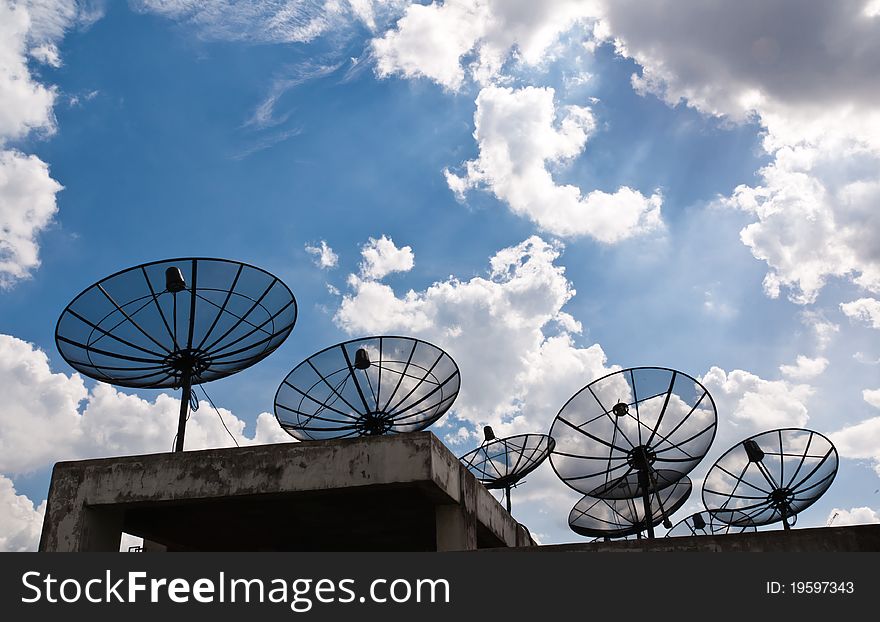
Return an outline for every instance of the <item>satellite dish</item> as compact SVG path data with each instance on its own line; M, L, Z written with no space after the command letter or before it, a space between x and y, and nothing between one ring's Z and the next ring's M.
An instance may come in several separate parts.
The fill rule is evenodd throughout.
M764 525L782 521L786 531L795 523L797 514L815 502L831 485L838 469L838 454L831 441L819 433L808 429L784 428L757 434L735 445L719 458L706 475L703 486L703 498L705 506L719 520L734 526L741 526L745 524Z
M205 258L180 258L144 264L115 273L84 290L65 308L58 321L55 337L58 349L64 359L79 372L94 379L129 388L183 389L175 451L182 451L192 386L232 375L258 362L277 349L292 331L297 315L296 301L288 287L276 277L257 267L229 260Z
M651 494L672 486L700 462L714 439L717 418L715 404L709 392L693 377L673 369L653 367L638 367L615 372L596 380L577 392L563 407L553 422L550 433L556 444L549 457L555 472L568 486L591 497L613 500L641 498L646 505L651 502ZM653 528L649 526L649 536L653 538ZM646 506L645 515L653 514Z
M419 431L428 427L448 411L458 394L460 387L460 372L453 359L437 346L415 338L392 336L374 336L349 341L329 347L309 357L290 372L279 387L275 397L275 414L283 429L299 440L318 440Z
M688 476L684 476L675 483L659 491L651 492L652 502L646 505L635 499L603 499L585 496L571 510L568 521L571 529L577 534L589 537L620 538L636 534L640 538L643 531L653 532L653 527L664 521L665 517L679 509L687 500L691 492L692 484ZM645 512L646 508L652 508L650 515Z
M510 489L536 468L547 458L555 443L550 436L543 434L523 434L497 439L489 425L484 430L485 440L481 446L461 456L460 460L487 489L501 489L505 491L508 513L511 509Z
M724 535L732 533L757 532L757 528L744 514L741 518L743 525L732 525L718 520L709 512L704 510L691 515L676 524L665 536L669 537L711 535Z

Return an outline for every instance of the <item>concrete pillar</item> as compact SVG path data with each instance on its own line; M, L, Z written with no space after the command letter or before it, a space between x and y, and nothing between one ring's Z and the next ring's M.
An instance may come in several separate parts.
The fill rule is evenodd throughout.
M477 549L477 480L462 467L459 472L460 484L460 498L458 504L450 504L438 505L435 510L436 524L436 551L452 551L473 550Z
M518 523L516 527L516 542L515 546L517 547L534 546L535 544L528 529L522 524Z
M119 552L124 520L124 511L120 509L102 509L84 507L81 515L82 519L78 542L74 539L72 551L108 552Z

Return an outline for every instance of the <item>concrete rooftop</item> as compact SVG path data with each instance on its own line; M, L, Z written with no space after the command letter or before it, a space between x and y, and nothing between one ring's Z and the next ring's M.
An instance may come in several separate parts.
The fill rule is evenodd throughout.
M532 546L531 536L431 432L397 435L144 455L56 463L53 472L40 546L41 551L117 551L122 530L172 550L219 551L252 551L363 550L386 551L468 550L485 547Z

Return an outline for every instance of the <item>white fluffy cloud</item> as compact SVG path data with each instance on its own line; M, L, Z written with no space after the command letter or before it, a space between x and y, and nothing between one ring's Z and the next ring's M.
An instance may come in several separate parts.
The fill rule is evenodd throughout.
M699 379L709 392L715 402L718 414L716 436L706 456L690 475L694 488L694 494L699 495L706 473L722 454L746 438L775 428L794 427L806 427L809 420L808 403L815 391L810 385L784 380L769 380L744 370L726 371L714 366ZM685 507L691 511L697 511L701 503L698 495L696 501Z
M835 508L830 511L826 524L836 527L840 527L850 525L880 523L880 513L866 506L862 507L852 508L848 510L844 509Z
M662 227L660 211L662 200L659 192L647 197L625 185L612 194L597 189L584 194L577 186L559 185L554 181L551 169L581 154L596 123L588 107L568 106L558 113L554 100L555 91L551 88L527 87L520 89L493 86L482 89L476 101L474 136L479 146L479 158L464 163L465 171L461 177L447 170L445 174L450 187L461 199L468 188L483 187L509 205L514 213L529 218L544 230L556 235L568 237L589 236L601 242L612 243Z
M791 427L802 427L808 420L808 409L806 404L814 391L808 384L795 384L782 380L767 380L749 372L741 370L725 371L717 367L713 367L700 379L715 400L717 409L741 438L772 428Z
M764 283L766 294L776 298L784 287L792 302L812 303L829 278L848 278L870 291L880 291L880 258L875 241L880 233L880 216L874 207L880 197L880 90L876 76L876 59L880 54L880 21L863 0L805 4L796 0L752 0L735 3L663 0L650 3L619 0L603 2L599 31L615 44L620 53L633 58L642 68L632 81L639 92L655 94L672 105L682 101L705 113L740 121L755 119L766 129L764 147L774 160L760 171L761 185L739 187L729 202L757 218L741 232L742 241L770 268Z
M0 412L0 471L8 474L25 473L61 460L170 451L177 427L179 400L161 393L152 401L122 393L105 384L98 383L89 392L78 374L68 375L51 371L46 355L31 344L11 336L0 334L0 393L3 397L3 407ZM0 551L35 550L38 543L46 501L35 508L33 502L25 496L16 494L12 481L0 473ZM197 412L191 413L186 432L186 449L197 449L232 446L233 442L208 402L204 401ZM293 439L281 429L273 415L264 412L258 416L253 437L244 435L245 422L227 410L219 408L223 421L240 445L289 442Z
M107 384L97 383L89 392L79 374L68 375L51 371L46 354L25 341L6 335L0 335L0 392L5 398L0 415L0 473L23 473L51 464L57 460L170 451L177 426L180 401L162 392L151 401L120 392ZM230 446L234 445L212 407L205 400L188 421L185 446L189 449ZM245 422L221 407L220 412L226 425L240 444L248 444L292 440L280 429L273 415L264 412L258 417L254 438L244 435Z
M816 377L822 374L829 364L829 360L823 357L810 358L799 354L794 365L787 365L783 364L779 368L783 375L793 380L808 380Z
M21 138L33 130L40 130L50 132L54 130L54 118L52 110L56 95L55 89L43 86L34 80L27 66L27 54L30 41L29 36L32 24L30 13L26 4L11 4L4 0L0 5L0 101L4 102L0 110L0 145L8 140Z
M36 550L39 542L46 505L45 501L37 507L25 495L17 495L12 481L0 474L0 552L15 552Z
M406 77L425 77L451 90L458 90L468 75L483 84L496 78L506 62L511 59L533 66L543 62L561 35L590 14L589 7L594 3L589 0L546 0L539 2L531 0L446 0L425 5L413 3L409 6L394 28L373 40L372 45L377 64L377 73L381 76L400 74Z
M46 354L26 342L7 335L0 335L0 392L3 396L3 407L0 411L3 432L0 436L0 472L26 472L47 464L57 457L59 448L74 446L80 442L81 432L78 425L80 418L78 406L87 396L86 388L78 373L71 376L51 372Z
M422 290L397 295L391 287L378 281L350 280L352 291L344 295L334 320L351 335L398 331L426 338L447 350L458 363L466 379L456 409L458 417L477 426L511 424L519 431L547 429L565 399L591 380L608 372L602 346L578 347L573 337L582 327L562 309L575 294L562 266L556 264L562 248L534 236L518 245L500 250L491 259L488 277L477 276L465 281L452 278L437 282ZM744 436L774 427L803 426L808 420L807 402L815 390L807 384L785 380L767 380L744 370L725 371L713 366L702 378L731 429L731 434ZM810 359L795 367L812 368L822 365Z
M534 236L518 245L500 250L490 259L490 273L463 281L454 278L434 283L422 291L411 291L399 296L385 283L354 278L349 280L353 291L345 295L335 316L336 323L351 334L400 333L421 337L443 348L456 360L466 381L455 406L457 416L473 425L473 430L487 423L497 427L500 434L547 430L561 403L560 397L572 394L587 382L605 372L605 356L600 346L578 347L570 333L580 326L561 309L575 293L560 266L554 264L562 249ZM448 439L452 443L461 441L460 435L455 434Z
M16 3L0 0L0 100L4 103L0 108L0 289L12 286L16 281L28 277L39 264L38 236L50 224L57 209L55 196L61 188L60 184L49 176L48 166L37 157L6 147L9 141L21 140L33 134L48 136L56 131L53 109L58 90L37 82L28 65L28 57L55 66L60 65L57 43L72 24L86 20L86 16L96 14L90 3L68 0L31 0Z
M50 177L47 165L34 155L25 155L17 151L0 151L0 288L10 287L15 281L25 278L40 264L37 237L51 222L57 210L56 195L63 187Z
M764 281L765 292L771 297L777 297L782 287L788 288L788 299L800 304L813 303L830 277L846 277L870 291L880 292L880 255L874 242L880 234L880 217L876 209L880 196L880 139L875 149L870 149L855 137L845 145L829 144L830 141L803 142L776 150L771 164L761 170L763 185L755 187L738 186L729 203L756 216L758 220L741 231L741 239L756 258L766 261L770 269Z
M862 298L851 302L840 304L840 308L843 313L850 318L863 321L870 324L874 329L880 329L880 300L872 298Z
M624 54L635 59L644 68L640 76L633 76L634 86L657 94L673 105L681 101L715 115L727 115L737 119L747 118L758 106L821 107L855 104L873 106L880 92L877 81L864 79L876 72L875 60L880 54L880 22L863 12L868 0L842 0L835 3L804 3L797 0L748 0L737 3L667 0L646 3L635 0L604 0L601 12L603 27Z
M831 435L831 439L835 444L842 458L863 459L872 461L876 473L880 476L880 417L874 417L862 421L856 424L847 426ZM871 390L866 388L862 393L864 401L873 407L880 409L880 389Z
M836 447L841 457L853 459L871 460L875 471L880 477L880 417L873 417L852 425L846 426L840 430L831 434L830 438Z
M464 80L464 71L460 64L460 59L471 50L483 31L489 16L488 8L485 3L450 0L443 4L411 5L392 31L373 41L373 48L377 62L377 73L381 76L400 73L407 77L425 76L450 89L457 90Z
M410 246L405 246L398 248L390 237L383 235L378 239L371 237L361 249L362 260L360 264L360 274L363 279L376 280L381 279L393 272L406 272L412 269L414 265L414 256Z
M325 269L335 268L338 264L338 256L327 243L322 239L317 246L306 244L305 249L309 254L313 256L315 265L320 268Z

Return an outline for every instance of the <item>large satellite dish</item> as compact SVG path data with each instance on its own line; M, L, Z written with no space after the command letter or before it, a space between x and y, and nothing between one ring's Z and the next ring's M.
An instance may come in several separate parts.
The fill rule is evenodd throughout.
M279 387L275 399L275 414L283 429L299 440L318 440L419 431L428 427L448 411L458 394L460 387L460 372L453 359L437 346L415 338L392 336L374 336L349 341L329 347L309 357L290 372Z
M123 387L160 389L165 388L183 389L175 451L182 451L192 386L229 376L259 361L278 348L291 332L297 317L297 302L288 287L276 277L257 267L229 260L205 258L180 258L144 264L115 273L84 290L63 310L56 328L56 345L63 358L78 371L89 377Z
M505 490L507 510L511 511L510 490L528 474L536 468L547 458L555 443L550 436L543 434L523 434L497 439L490 426L484 426L484 444L462 456L460 460L487 489L501 489Z
M694 468L704 456L714 439L717 418L715 404L709 392L695 379L684 373L669 368L637 367L612 373L596 380L579 391L565 404L553 422L550 433L556 444L549 457L555 472L570 487L590 497L617 500L641 497L645 505L651 504L651 494L673 485ZM647 506L644 514L651 515L652 511ZM649 526L649 535L653 538L653 529Z
M667 533L665 537L695 536L704 535L722 535L757 531L756 526L749 521L743 514L741 518L743 525L732 525L718 520L709 512L704 510L693 514L680 521Z
M685 475L675 483L657 492L651 492L652 502L646 505L635 499L601 499L588 496L583 497L571 510L568 521L571 529L579 535L591 537L620 538L635 534L640 538L642 532L652 533L654 527L662 522L686 502L691 492L692 486L690 479ZM646 508L651 510L646 514Z
M748 438L734 446L719 458L706 475L703 487L703 498L705 506L718 520L736 526L745 524L764 525L782 521L785 530L795 523L797 514L815 502L831 485L838 469L838 454L831 441L819 433L808 429L787 428L768 431Z

